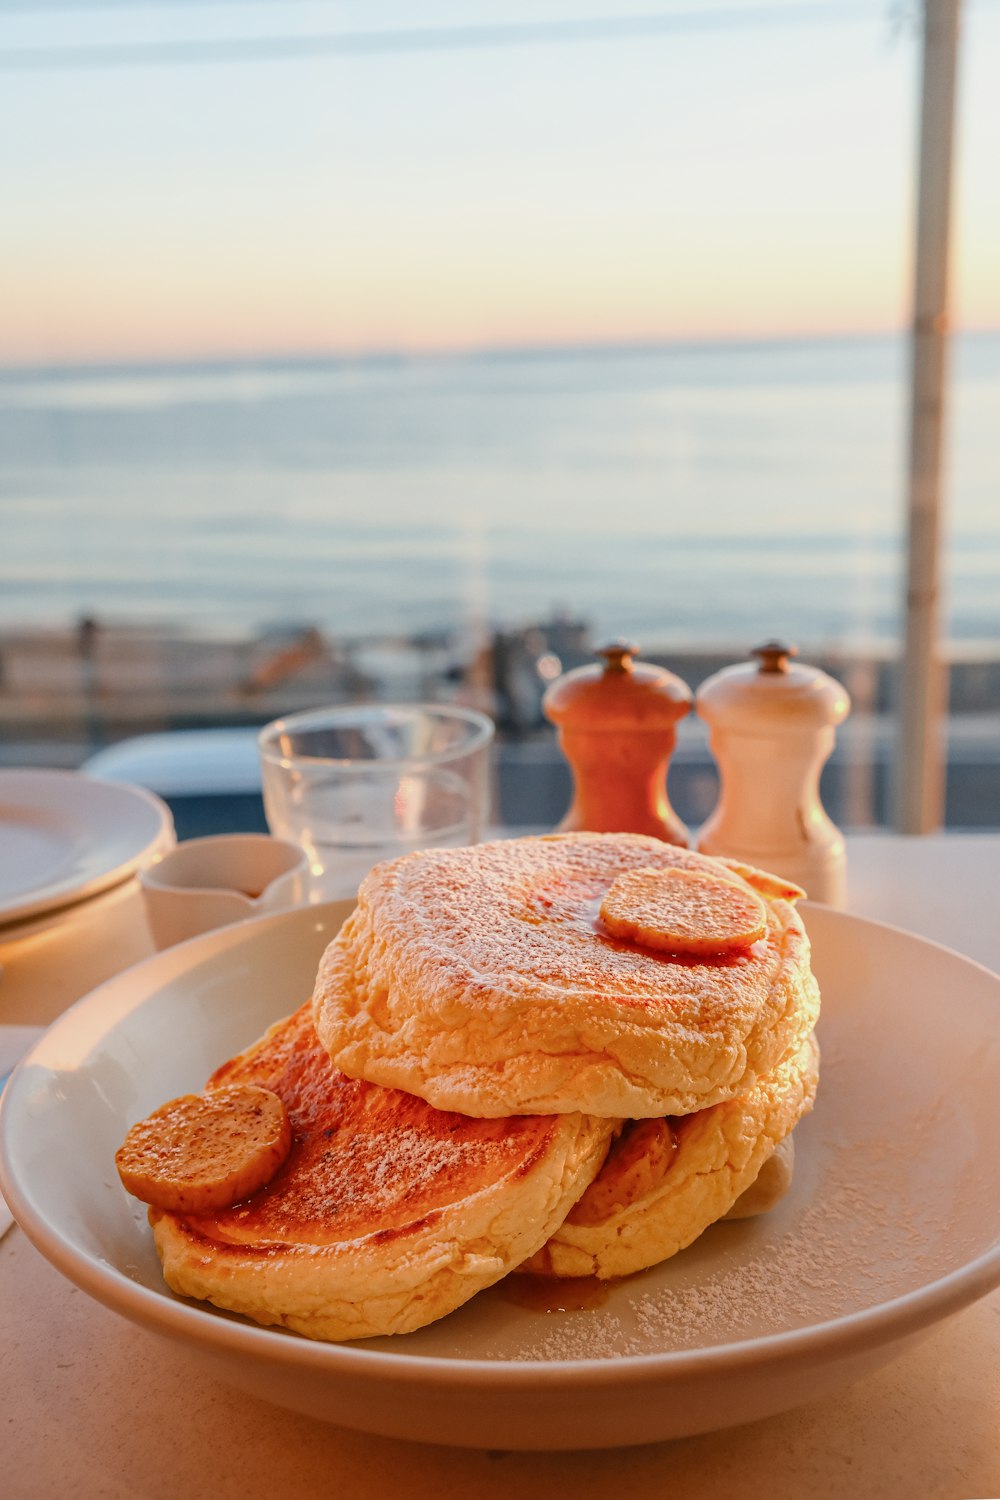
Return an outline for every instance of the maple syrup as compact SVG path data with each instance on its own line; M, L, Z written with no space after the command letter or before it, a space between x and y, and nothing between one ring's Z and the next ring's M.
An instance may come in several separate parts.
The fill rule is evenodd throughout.
M611 1287L616 1283L612 1280L602 1280L595 1276L568 1278L542 1276L531 1274L516 1274L506 1277L500 1285L500 1292L505 1300L531 1311L548 1313L592 1310L605 1304Z

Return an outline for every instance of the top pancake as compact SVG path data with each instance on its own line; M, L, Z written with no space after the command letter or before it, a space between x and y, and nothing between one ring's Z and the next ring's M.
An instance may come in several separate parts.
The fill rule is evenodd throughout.
M463 849L426 851L377 866L361 886L357 908L322 958L314 998L314 1020L320 1040L343 1073L412 1092L438 1107L481 1117L577 1112L621 1119L691 1113L744 1093L802 1043L816 1022L820 996L809 966L809 942L793 904L798 889L746 866L720 861L643 836L581 833L504 841ZM598 910L614 879L629 870L674 867L721 875L758 893L766 908L766 935L743 952L705 958L681 957L614 937L602 929Z

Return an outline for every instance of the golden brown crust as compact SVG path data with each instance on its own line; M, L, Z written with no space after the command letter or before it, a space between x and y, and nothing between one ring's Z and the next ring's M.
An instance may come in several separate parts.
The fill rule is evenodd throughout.
M612 1124L571 1115L557 1119L475 1120L437 1111L412 1096L348 1079L333 1068L315 1037L307 1005L213 1075L213 1087L254 1081L282 1097L293 1125L293 1144L285 1164L267 1186L239 1205L212 1213L180 1215L152 1210L149 1217L166 1279L172 1289L270 1324L280 1324L315 1338L340 1340L409 1331L449 1312L539 1248L595 1174L606 1154Z
M322 958L314 996L315 1028L335 1064L350 1076L408 1090L439 1107L487 1117L578 1112L613 1118L641 1118L692 1113L745 1092L795 1050L812 1030L819 1010L819 993L809 967L809 941L792 903L799 890L767 875L637 835L567 834L416 854L377 867L362 885L357 908ZM683 959L615 939L600 928L599 907L616 876L639 867L719 872L765 900L767 935L746 952L709 960Z
M818 1080L819 1054L815 1038L810 1036L797 1052L743 1096L671 1122L676 1145L668 1165L646 1196L628 1199L600 1222L578 1223L573 1211L543 1248L519 1269L536 1274L563 1277L595 1276L607 1278L627 1275L662 1261L692 1243L709 1225L726 1215L757 1178L766 1161L813 1104ZM616 1169L614 1145L603 1170L612 1176ZM587 1196L600 1195L602 1172L587 1191Z

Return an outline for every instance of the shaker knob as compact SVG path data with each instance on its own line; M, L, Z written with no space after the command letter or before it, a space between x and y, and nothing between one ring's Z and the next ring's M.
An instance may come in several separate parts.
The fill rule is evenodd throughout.
M752 649L750 654L759 660L759 671L769 673L785 673L789 671L791 659L798 655L798 648L794 645L778 640L770 640Z
M639 646L622 638L615 638L595 648L595 655L605 661L605 672L628 671L633 670L633 658L639 654Z
M604 643L594 652L603 663L573 669L550 686L543 699L543 712L557 726L560 745L570 765L575 788L571 805L558 831L633 832L655 836L671 843L687 845L688 831L670 806L666 789L668 762L676 742L676 723L689 712L693 696L687 685L673 673L649 663L635 661L640 648L622 637Z

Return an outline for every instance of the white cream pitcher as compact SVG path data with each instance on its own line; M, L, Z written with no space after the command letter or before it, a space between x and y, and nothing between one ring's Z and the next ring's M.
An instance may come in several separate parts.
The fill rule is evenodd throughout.
M217 927L307 903L308 860L304 851L294 844L262 834L235 834L203 837L181 843L142 870L139 877L148 922L156 948L163 949Z

